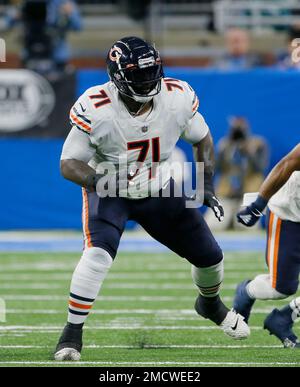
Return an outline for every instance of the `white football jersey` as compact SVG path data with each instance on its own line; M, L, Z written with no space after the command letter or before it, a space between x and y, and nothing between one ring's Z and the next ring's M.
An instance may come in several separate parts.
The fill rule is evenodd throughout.
M193 90L186 82L175 79L166 78L163 79L160 93L153 97L153 109L140 116L132 116L120 98L119 93L114 83L110 82L88 89L77 101L72 108L70 114L71 123L73 127L72 131L83 132L88 136L94 151L88 162L90 166L96 170L102 162L108 162L117 165L121 162L124 167L127 160L132 179L128 190L121 192L122 196L134 199L142 198L159 191L170 180L170 157L180 136L192 144L201 141L207 134L209 130L201 114L197 112L199 104L198 98ZM77 158L71 151L77 148L73 143L74 133L65 143L61 159L72 158ZM155 168L150 167L155 163Z
M300 222L300 171L295 171L290 177L286 184L271 198L268 205L271 211L275 213L280 219L296 222Z

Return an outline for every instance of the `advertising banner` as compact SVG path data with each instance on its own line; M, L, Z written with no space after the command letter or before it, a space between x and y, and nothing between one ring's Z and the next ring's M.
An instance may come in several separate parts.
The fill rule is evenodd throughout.
M49 81L44 77L32 71L21 69L2 69L0 73L0 137L65 137L69 130L68 115L75 98L75 85L76 83L74 74L66 75L60 79Z

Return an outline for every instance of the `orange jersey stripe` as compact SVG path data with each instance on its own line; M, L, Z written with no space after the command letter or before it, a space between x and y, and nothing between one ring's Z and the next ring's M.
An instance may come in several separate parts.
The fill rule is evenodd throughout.
M77 303L70 300L69 301L69 305L77 308L84 309L89 309L93 306L91 305L86 305Z
M195 103L192 108L192 110L193 112L198 109L199 105L199 102L198 97Z
M267 261L268 267L270 264L270 252L271 248L272 230L274 218L274 214L271 212L270 211L269 225L268 230L268 234L267 251Z
M280 237L281 225L282 221L278 217L278 219L276 227L275 239L274 252L273 271L273 275L272 286L274 288L276 288L277 278L277 267L278 263L279 245Z
M91 132L91 127L89 126L78 118L71 113L70 112L70 116L73 121L89 132Z
M89 231L88 222L88 214L89 216L88 209L88 199L87 194L85 189L83 189L83 218L84 234L87 245L87 247L93 247L91 240L90 229Z
M169 91L173 91L175 89L180 89L178 90L184 91L183 87L178 84L172 82L176 81L175 82L179 80L164 79L164 82L168 90Z

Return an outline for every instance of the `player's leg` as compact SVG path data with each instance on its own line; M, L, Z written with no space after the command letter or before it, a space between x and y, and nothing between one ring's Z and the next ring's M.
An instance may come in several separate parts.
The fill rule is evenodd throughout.
M278 237L278 246L275 250L274 257L270 256L268 261L272 286L276 291L287 296L295 294L298 288L299 283L300 265L300 224L289 221L281 221L280 231ZM274 309L267 317L264 322L264 327L272 334L282 341L285 347L300 347L297 337L293 331L293 325L295 321L299 316L300 306L300 299L296 298L291 303L280 309ZM278 221L274 215L274 222Z
M285 236L286 232L283 233L283 228L287 228L282 221L272 213L268 212L266 220L267 237L266 256L266 261L269 268L269 274L262 274L258 275L252 280L244 280L237 286L233 304L234 309L245 317L245 321L248 321L253 306L256 299L262 300L283 299L287 297L289 293L285 293L287 287L278 289L276 286L276 282L279 276L283 277L286 284L287 282L285 264L286 243Z
M55 355L55 360L79 360L82 346L82 331L83 325L89 313L98 294L102 284L111 266L115 257L121 236L128 216L124 200L116 198L111 198L99 199L96 193L87 193L84 189L83 194L83 214L84 248L82 256L73 274L71 282L67 325L65 326L56 348Z
M223 279L223 254L201 214L197 209L186 208L186 203L184 198L151 198L146 201L137 203L137 220L151 236L165 245L182 257L186 258L192 265L192 276L195 283L199 290L199 295L195 306L198 313L202 316L211 320L222 327L225 333L235 338L241 338L249 336L249 328L243 321L242 317L231 311L224 305L219 296L220 287Z
M283 299L296 293L298 286L298 281L300 270L300 242L299 238L300 228L300 224L287 221L283 221L271 212L268 217L268 240L266 254L266 258L269 269L269 274L258 275L253 281L245 281L238 286L234 302L234 306L238 312L246 316L250 314L251 307L256 299L263 300L271 300ZM297 338L292 329L294 320L293 315L290 305L280 310L275 309L265 318L264 327L277 337L287 346L295 346L297 342Z

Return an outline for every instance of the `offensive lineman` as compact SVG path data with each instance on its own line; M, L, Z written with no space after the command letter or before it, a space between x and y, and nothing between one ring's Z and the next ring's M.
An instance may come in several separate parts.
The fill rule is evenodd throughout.
M204 204L211 207L220 221L223 217L223 209L214 194L212 179L214 171L213 144L209 129L198 110L198 99L191 87L185 82L164 77L160 56L155 48L140 38L126 37L116 42L108 52L107 63L110 82L90 88L81 96L72 108L70 114L72 128L65 142L61 158L61 172L64 177L83 187L83 225L85 246L82 256L73 274L70 291L68 321L56 346L55 360L79 360L82 346L82 327L111 265L116 255L120 239L128 219L134 219L153 237L192 264L192 277L200 292L194 308L201 315L219 325L226 334L237 339L245 338L251 333L242 316L227 308L220 299L219 292L223 277L223 254L197 208L186 208L186 198L174 195L175 185L170 176L170 167L168 160L180 136L192 144L196 161L204 163ZM113 177L116 182L116 196L103 194ZM117 170L99 173L99 168L103 162L118 166ZM127 159L126 168L119 165L121 160ZM167 198L166 192L171 192Z
M277 299L284 299L296 293L299 284L300 264L300 149L300 142L294 149L275 166L262 185L257 200L245 209L237 213L238 221L249 227L255 224L262 215L263 211L268 204L267 225L267 240L266 259L270 274L262 274L255 277L253 281L245 280L237 286L234 302L234 309L243 315L247 322L250 316L251 309L256 299L264 300ZM290 302L290 304L279 310L275 309L268 315L264 322L264 328L281 340L285 347L299 348L300 344L297 337L292 330L293 323L300 315L300 296Z

